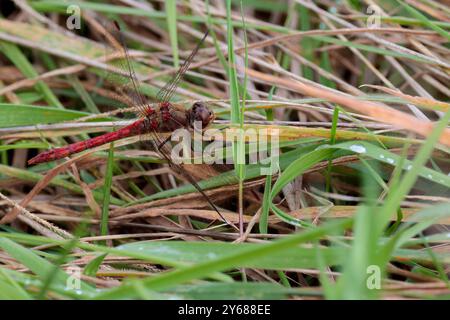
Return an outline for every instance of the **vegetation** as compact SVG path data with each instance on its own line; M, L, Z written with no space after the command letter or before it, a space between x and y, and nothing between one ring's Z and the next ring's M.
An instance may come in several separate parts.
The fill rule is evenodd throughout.
M450 182L449 73L450 7L433 0L334 1L231 1L81 1L32 0L1 3L0 26L0 299L376 299L399 298L444 299L450 298L449 267ZM135 116L127 106L125 77L118 71L124 60L105 57L114 52L108 40L113 20L120 25L139 84L138 90L155 104L158 91L170 79L208 29L209 33L172 99L189 109L194 101L204 101L216 115L212 128L237 132L220 159L234 160L235 165L185 164L185 168L230 224L225 224L199 191L147 142L154 137L130 137L57 161L28 166L26 162L39 152L113 131ZM269 140L275 167L268 175L266 162L240 163L238 159L249 159L253 143L245 132L268 132L279 141Z

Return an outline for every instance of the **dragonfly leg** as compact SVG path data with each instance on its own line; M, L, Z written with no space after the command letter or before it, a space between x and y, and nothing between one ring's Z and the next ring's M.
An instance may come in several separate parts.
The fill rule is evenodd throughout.
M163 147L171 138L171 136L169 136L163 140L158 146L157 149L158 147L158 151L161 151L161 147L162 149Z

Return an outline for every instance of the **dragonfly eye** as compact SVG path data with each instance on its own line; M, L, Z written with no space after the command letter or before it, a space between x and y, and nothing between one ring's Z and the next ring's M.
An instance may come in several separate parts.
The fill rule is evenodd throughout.
M202 102L195 102L192 106L190 112L190 125L192 126L196 120L197 121L200 122L204 129L210 123L213 117L213 114L206 105Z

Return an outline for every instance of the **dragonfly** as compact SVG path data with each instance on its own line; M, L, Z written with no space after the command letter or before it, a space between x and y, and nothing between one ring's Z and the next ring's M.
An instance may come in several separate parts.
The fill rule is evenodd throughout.
M127 88L129 89L128 100L133 102L131 107L136 107L139 111L139 118L130 124L118 130L100 135L96 137L70 144L63 147L47 150L28 160L29 166L65 158L71 155L131 136L141 136L150 134L154 149L166 159L170 167L185 178L196 188L224 222L231 225L224 217L218 209L201 188L192 176L179 164L173 162L164 147L168 140L161 137L160 132L172 132L177 129L183 128L191 131L198 130L199 122L202 128L206 128L215 118L213 111L204 103L200 101L195 102L187 111L183 106L170 102L182 78L189 68L197 53L207 37L209 32L207 31L173 76L170 81L165 84L156 95L157 103L155 108L139 90L139 81L133 68L128 50L118 23L114 20L114 34L118 37L115 47L120 50L119 55L122 61L127 80Z

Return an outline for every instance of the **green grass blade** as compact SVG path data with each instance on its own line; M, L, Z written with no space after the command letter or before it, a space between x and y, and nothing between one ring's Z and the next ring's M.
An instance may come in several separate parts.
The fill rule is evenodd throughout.
M167 18L167 24L169 32L171 46L172 50L172 54L174 62L174 67L178 68L180 63L179 62L178 42L177 21L177 15L176 0L165 0L165 6Z
M104 236L108 234L109 214L112 181L114 162L114 143L111 143L109 150L104 184L103 190L104 194L103 200L101 220L100 231L100 235Z
M32 65L27 59L20 49L14 44L4 42L0 42L0 51L8 57L17 67L23 74L29 78L34 78L38 76L37 72ZM60 108L64 108L58 99L53 93L49 87L43 81L38 81L34 86L37 91L42 94L44 98L48 104L54 107Z
M200 263L190 267L182 268L154 277L142 280L143 285L154 290L163 290L188 281L204 277L216 271L226 270L238 264L264 256L268 256L275 252L280 252L287 249L307 241L311 241L319 238L331 232L341 232L346 228L350 226L353 221L346 219L345 220L335 221L331 222L319 227L296 234L288 236L280 240L255 248L245 248L224 257L210 261ZM118 294L125 294L133 296L135 294L127 283L119 287L99 295L97 299L107 299Z
M426 26L437 32L439 34L444 37L448 40L450 41L450 33L446 31L438 25L429 19L427 17L411 6L403 1L399 0L397 0L413 17L420 21Z

